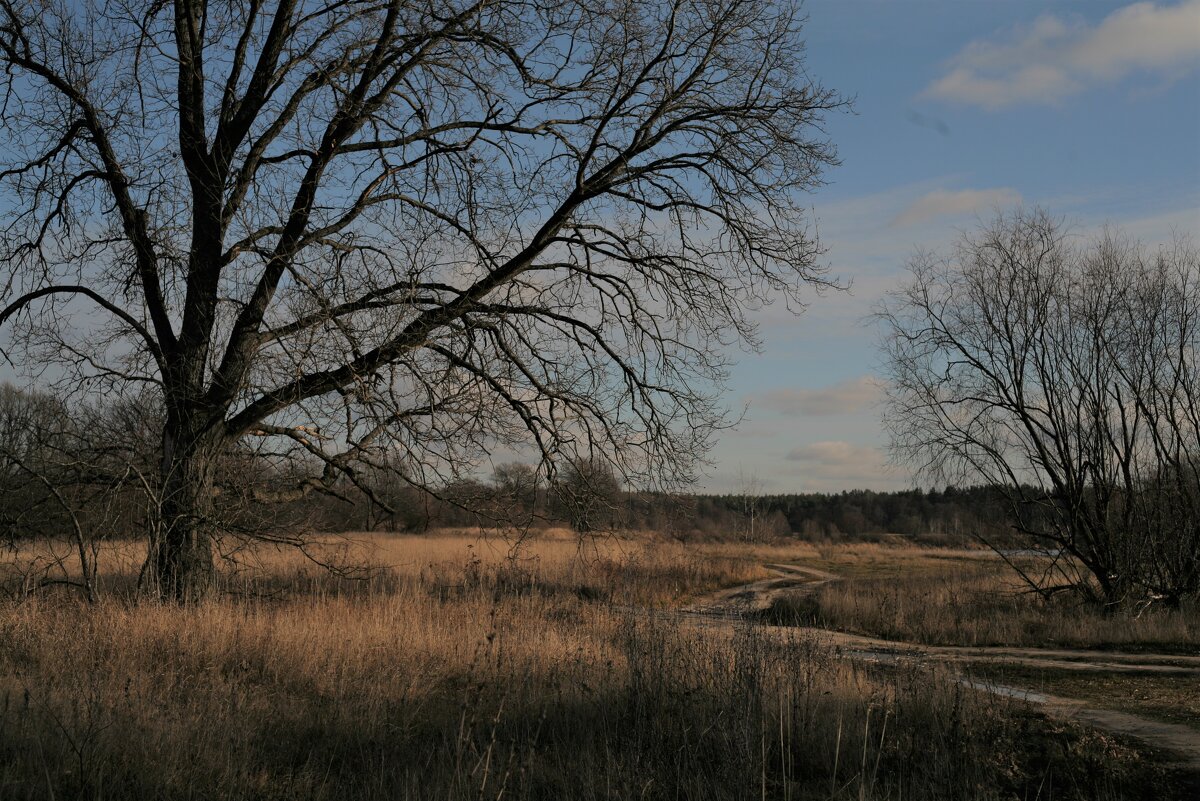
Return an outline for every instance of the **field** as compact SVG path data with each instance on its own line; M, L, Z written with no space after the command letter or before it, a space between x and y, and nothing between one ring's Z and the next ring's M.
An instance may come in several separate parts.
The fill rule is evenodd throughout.
M780 554L829 571L841 579L780 600L773 614L781 623L801 620L825 627L899 640L939 645L1055 646L1200 654L1200 607L1194 602L1180 610L1148 609L1139 614L1109 614L1064 595L1049 603L1029 591L1019 578L988 550L964 551L854 545L819 549L813 554Z
M885 667L847 660L810 633L682 616L672 611L712 592L769 577L763 563L804 560L868 581L888 564L933 577L943 556L933 551L680 543L648 536L580 540L568 532L549 531L525 542L454 530L422 536L365 535L333 540L309 552L323 567L295 551L265 547L243 552L224 566L221 594L193 606L160 605L132 596L141 550L135 543L114 543L101 554L102 600L90 607L61 587L4 603L0 622L0 797L4 799L1034 799L1170 798L1181 793L1168 763L1132 742L1046 717L1023 703L966 688L948 670L918 665ZM35 557L29 548L5 555L9 576Z

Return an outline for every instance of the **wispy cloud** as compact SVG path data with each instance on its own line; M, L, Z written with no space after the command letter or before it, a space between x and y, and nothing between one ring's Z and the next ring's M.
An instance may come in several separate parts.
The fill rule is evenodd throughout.
M868 374L857 378L841 381L820 389L789 388L772 390L752 397L751 403L788 416L827 416L857 413L868 409L879 399L881 387L879 379Z
M834 441L819 441L796 447L789 452L786 458L790 461L802 462L830 468L858 467L871 464L882 465L883 459L880 450L873 447L857 445L845 441L838 440Z
M990 208L1008 206L1020 203L1023 199L1019 192L1010 188L993 188L978 190L937 190L926 194L918 198L905 208L892 222L892 226L905 226L917 224L942 217L963 215Z
M791 449L785 458L795 466L790 472L800 478L805 489L816 490L853 487L866 488L897 488L907 485L908 477L887 467L884 452L879 448L855 444L840 440L814 442Z
M1004 41L978 41L970 43L949 61L946 73L928 86L923 95L995 110L1018 104L1053 104L1090 87L1122 78L1136 71L1155 72L1168 77L1200 64L1200 0L1188 0L1172 5L1141 2L1117 10L1094 26L1049 15L1040 17L1032 26L1017 30Z
M1195 237L1195 232L1200 231L1200 206L1194 206L1133 219L1123 223L1119 226L1122 231L1151 245L1170 244L1176 236Z

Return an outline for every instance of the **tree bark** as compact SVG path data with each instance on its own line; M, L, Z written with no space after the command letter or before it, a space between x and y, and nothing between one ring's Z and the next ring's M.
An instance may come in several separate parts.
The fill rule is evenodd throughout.
M214 488L220 443L215 436L194 434L187 426L169 421L164 431L161 476L162 497L160 504L161 519L156 542L152 543L153 575L158 593L163 599L184 602L199 600L211 589L214 577L213 539L216 528Z

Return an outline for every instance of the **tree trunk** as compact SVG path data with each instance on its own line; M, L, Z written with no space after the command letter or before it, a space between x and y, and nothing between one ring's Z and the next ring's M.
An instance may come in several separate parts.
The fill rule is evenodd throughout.
M165 599L185 602L201 599L212 586L214 575L212 547L216 528L214 491L219 443L211 436L195 435L169 422L164 432L161 471L162 497L160 507L161 520L151 554L153 573L159 595Z

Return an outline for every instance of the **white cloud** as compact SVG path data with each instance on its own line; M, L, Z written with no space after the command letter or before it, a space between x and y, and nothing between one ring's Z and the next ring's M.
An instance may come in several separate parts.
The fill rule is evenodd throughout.
M1196 58L1200 51L1200 2L1193 0L1172 6L1160 6L1148 2L1136 3L1113 13L1069 51L1070 63L1078 71L1097 77L1113 78L1135 69L1163 70L1172 68Z
M1172 5L1141 2L1117 10L1095 26L1048 16L1040 17L1031 27L1018 31L1006 41L979 41L970 43L949 61L947 72L924 90L926 96L994 109L1025 103L1052 104L1097 84L1117 80L1137 70L1157 72L1167 77L1200 64L1200 0L1188 0Z
M1053 103L1082 89L1081 85L1060 69L1046 65L1031 65L1013 70L1011 74L994 77L983 75L973 69L960 67L953 70L933 84L927 93L932 96L981 106L992 110L1025 102Z
M879 399L881 387L879 379L869 375L865 375L858 378L845 380L819 389L776 389L752 397L752 403L788 416L826 416L857 413L868 409Z
M1020 193L1009 187L977 190L937 190L926 194L918 198L906 207L892 222L892 226L908 226L947 216L956 216L972 213L984 209L1014 205L1023 201Z
M888 467L883 451L879 448L854 444L846 441L834 440L815 442L792 449L785 458L796 465L788 472L800 478L804 490L822 491L854 487L882 489L906 487L909 480L907 476Z

